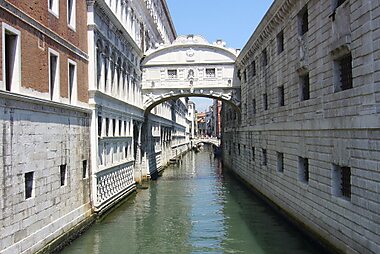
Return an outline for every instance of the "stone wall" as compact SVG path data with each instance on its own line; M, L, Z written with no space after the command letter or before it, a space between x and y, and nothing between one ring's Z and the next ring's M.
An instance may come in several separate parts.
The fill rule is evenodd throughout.
M272 6L239 56L236 65L240 73L242 88L241 116L235 116L233 109L225 105L223 111L223 135L224 163L257 190L277 205L301 225L319 237L332 248L348 253L379 253L380 212L380 169L379 154L380 150L379 91L380 52L379 35L380 6L378 1L346 1L338 7L336 1L315 0L305 1L277 0ZM350 79L352 75L352 85L341 80L343 76ZM353 60L343 63L346 56L351 56ZM307 20L307 27L301 24Z
M0 222L2 226L0 238L0 249L2 253L31 253L37 251L75 226L85 221L91 216L90 189L90 174L89 170L90 154L89 112L61 104L44 101L24 96L0 92L0 124L2 132L0 155ZM27 178L32 175L31 186L27 187Z

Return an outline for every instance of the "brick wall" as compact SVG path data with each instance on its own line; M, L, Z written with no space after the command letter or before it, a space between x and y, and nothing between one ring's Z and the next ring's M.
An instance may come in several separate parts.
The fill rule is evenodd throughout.
M68 44L75 45L72 47L87 53L86 10L86 5L85 1L77 1L76 20L76 32L69 28L67 24L66 5L66 1L60 1L60 15L58 19L47 10L47 1L9 1L19 8L19 11L27 13L38 22L43 25L44 29L51 29L58 37L54 38L46 35L42 32L32 27L30 23L23 20L17 17L18 13L14 13L6 9L0 9L0 21L5 23L20 31L21 35L21 84L23 88L31 89L41 93L49 93L49 83L48 48L53 49L59 53L60 61L60 96L64 98L68 98L68 59L75 61L77 65L78 100L85 103L88 102L88 80L87 59L68 48L62 42L57 42L56 38L59 38ZM3 45L0 45L1 50Z

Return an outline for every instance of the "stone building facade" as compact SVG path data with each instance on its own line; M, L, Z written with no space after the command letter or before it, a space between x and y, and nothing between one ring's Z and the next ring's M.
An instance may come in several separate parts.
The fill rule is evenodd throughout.
M32 253L42 248L50 242L79 224L84 223L91 213L89 168L90 162L90 111L87 107L88 98L87 94L88 88L87 71L88 65L86 27L86 1L28 1L8 0L0 2L0 124L2 132L0 155L0 253Z
M181 111L184 106L181 101L173 101L160 104L151 112L144 112L142 89L142 72L140 63L146 51L160 44L170 44L177 36L165 1L121 1L97 0L87 1L88 7L89 86L89 104L92 109L91 134L91 162L93 174L92 178L92 193L95 211L101 213L135 189L135 183L148 178L162 168L177 151L177 145L182 150L182 143L174 145L176 139L185 138L185 122L181 121L183 112ZM158 138L159 143L150 142Z
M380 179L379 162L380 142L379 138L380 80L380 6L378 1L362 0L358 1L276 0L273 4L239 56L236 63L239 74L242 92L241 115L237 114L225 104L223 108L223 137L224 163L256 190L289 215L302 227L312 232L330 248L347 253L380 253L380 216Z

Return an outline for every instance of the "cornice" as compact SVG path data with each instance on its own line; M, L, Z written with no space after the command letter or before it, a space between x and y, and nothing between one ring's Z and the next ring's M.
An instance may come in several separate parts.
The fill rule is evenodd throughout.
M260 23L254 32L251 36L247 43L241 51L238 57L236 62L239 67L242 67L248 64L251 58L256 51L260 49L266 40L270 39L272 35L276 28L284 23L284 21L291 11L292 7L296 4L297 0L276 0L269 9Z

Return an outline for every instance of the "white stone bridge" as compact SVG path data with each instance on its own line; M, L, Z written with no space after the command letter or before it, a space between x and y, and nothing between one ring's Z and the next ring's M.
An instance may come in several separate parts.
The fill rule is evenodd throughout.
M238 51L234 49L226 48L224 42L219 40L213 44L208 43L205 39L199 36L188 35L178 37L171 45L161 45L155 49L147 51L147 57L142 61L143 77L142 86L144 97L144 106L146 114L157 105L167 100L183 97L206 97L221 100L230 104L240 113L240 81L237 76L234 66Z
M213 138L209 138L205 137L206 138L198 138L192 139L192 145L197 145L202 143L205 144L211 144L216 146L220 146L221 142L220 139L212 137Z

